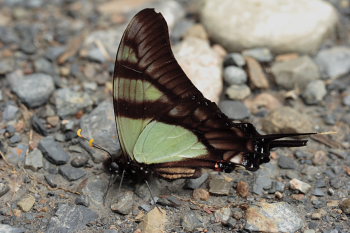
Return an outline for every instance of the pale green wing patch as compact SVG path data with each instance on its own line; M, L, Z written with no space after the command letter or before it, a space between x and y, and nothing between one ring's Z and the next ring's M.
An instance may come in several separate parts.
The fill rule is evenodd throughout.
M182 127L163 123L162 122L152 121L144 129L136 142L133 152L134 158L137 162L147 164L152 164L168 162L175 162L190 158L194 158L208 153L206 147L198 140L197 136L190 131Z

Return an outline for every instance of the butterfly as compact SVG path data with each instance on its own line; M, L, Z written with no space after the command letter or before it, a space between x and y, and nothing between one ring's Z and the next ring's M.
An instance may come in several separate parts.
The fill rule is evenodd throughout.
M222 172L231 172L238 166L242 166L249 170L257 170L262 163L270 162L270 149L277 147L300 147L306 145L307 140L277 140L286 137L291 137L310 134L311 133L291 134L278 134L260 135L251 123L236 123L223 114L215 103L207 99L203 95L193 84L176 61L171 49L167 24L161 13L157 13L152 9L144 9L135 15L127 27L120 42L116 58L113 80L113 101L118 135L122 151L121 156L112 160L124 171L135 173L140 176L152 173L162 178L170 180L185 178L195 178L200 176L202 168L207 168Z

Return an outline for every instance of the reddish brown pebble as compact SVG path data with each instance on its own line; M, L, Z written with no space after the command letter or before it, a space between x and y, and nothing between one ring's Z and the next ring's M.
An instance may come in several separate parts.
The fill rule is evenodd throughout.
M244 182L245 181L242 181L238 182L236 190L237 190L238 195L245 198L246 197L249 195L249 187L248 183Z
M301 201L305 199L305 195L303 194L292 194L291 196L293 199Z
M206 189L198 188L199 189L195 189L193 192L193 198L196 200L202 200L207 201L209 199L210 195L209 193Z

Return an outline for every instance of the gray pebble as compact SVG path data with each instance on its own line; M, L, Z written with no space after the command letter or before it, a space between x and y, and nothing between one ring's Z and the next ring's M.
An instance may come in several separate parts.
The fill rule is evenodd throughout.
M343 99L343 104L346 106L350 106L350 95L346 95Z
M234 66L243 67L246 63L244 57L239 53L231 53L227 55L224 60L224 66Z
M297 167L296 163L295 162L292 158L285 156L280 156L278 160L278 164L280 168L287 169L296 169Z
M26 229L14 227L6 224L0 224L0 232L5 233L25 233L26 231Z
M56 165L60 165L65 164L67 163L69 159L69 155L65 152L62 146L51 137L45 137L39 142L39 146L38 147L42 152L47 160Z
M191 211L187 212L185 212L181 218L181 224L185 232L191 232L195 230L195 229L199 227L203 227L203 223L199 220L195 213Z
M250 116L250 112L248 108L242 102L238 101L225 100L220 102L219 106L223 113L227 115L230 118L236 120L241 120L249 117Z
M87 163L89 159L87 156L81 155L77 155L79 156L76 156L72 159L71 164L74 167L82 167L87 164Z
M22 139L20 134L19 133L15 133L9 140L9 143L12 145L16 144L20 142L21 142Z
M4 75L8 73L13 71L15 67L15 63L13 59L5 58L6 59L1 59L0 62L0 75Z
M28 168L34 171L37 171L38 169L43 167L43 156L40 150L36 148L34 150L27 154L25 161L25 168Z
M323 116L323 121L324 119L325 124L330 125L335 125L336 123L336 116L334 114L330 113L327 114Z
M324 196L325 196L325 194L323 190L319 188L318 188L314 189L314 190L312 194L315 196L321 196L319 197Z
M27 149L28 149L28 145L22 144L17 144L17 146L15 147L10 147L9 146L8 151L5 155L6 158L8 162L14 165L18 165L20 163L24 162Z
M89 207L89 201L88 197L83 195L79 195L75 200L75 204L77 205L81 205L87 207Z
M102 63L106 61L106 57L103 54L99 48L93 48L88 51L87 58L91 61Z
M6 122L7 121L15 120L17 115L18 115L19 111L19 108L16 106L12 104L7 104L5 107L3 114L3 118Z
M64 165L59 167L59 173L65 178L70 181L74 181L79 179L85 176L86 174L87 173L83 170L76 168L73 167L69 165Z
M0 182L0 197L1 197L7 193L10 189L8 185L4 183Z
M47 102L51 94L54 90L54 83L52 77L48 75L39 73L23 76L18 72L14 72L8 75L7 74L7 79L10 84L11 88L16 94L27 106L32 108L37 107Z
M239 85L243 84L247 82L247 76L246 72L242 69L238 67L232 66L227 66L224 70L224 75L223 73L224 79L229 85Z
M4 43L4 44L8 44L12 43L17 44L19 43L19 39L16 33L13 29L14 28L4 26L0 26L0 41Z
M56 178L57 180L56 175L48 174L49 175L45 175L44 177L46 181L50 187L55 188L57 187Z
M229 195L230 191L232 187L232 183L225 179L225 177L219 174L214 174L210 177L209 186L209 192L213 194L220 195Z
M39 73L54 74L55 69L51 62L44 58L40 58L34 61L34 67L36 72Z
M51 61L53 62L54 61L64 52L66 48L63 46L60 46L56 47L49 47L46 52L45 57Z
M60 117L65 117L71 115L73 115L78 112L78 111L90 106L93 104L92 100L88 94L74 90L71 88L61 88L56 91L54 95L55 97L55 101L57 109L57 112Z
M350 72L350 48L346 47L342 47L340 46L338 47L333 47L329 49L322 50L317 54L315 58L315 62L317 63L321 71L322 78L326 79L331 78L329 79L334 79L342 76Z
M192 189L196 189L200 187L208 178L208 173L203 173L201 176L195 179L187 179L185 182L185 188Z
M132 210L133 203L134 201L133 192L129 191L125 192L124 191L123 195L120 195L118 199L118 202L112 204L111 207L112 211L124 215L129 214Z
M86 226L86 224L95 220L98 218L98 214L94 211L86 207L81 205L61 204L51 218L46 230L46 232L78 232Z
M307 84L307 85L302 95L304 100L306 104L316 104L320 102L324 97L327 93L327 91L324 82L320 80L314 80Z

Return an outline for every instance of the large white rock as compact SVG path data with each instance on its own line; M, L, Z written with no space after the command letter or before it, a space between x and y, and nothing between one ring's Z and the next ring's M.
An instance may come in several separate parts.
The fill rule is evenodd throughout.
M209 42L205 40L194 37L186 37L182 42L174 47L174 54L176 59L187 75L193 83L203 94L206 98L214 102L218 103L220 95L222 92L223 87L222 78L222 66L223 58L220 54L210 47Z
M329 4L320 0L246 0L242 1L238 0L204 0L203 4L200 11L201 20L208 32L210 37L230 51L240 51L244 49L258 47L267 47L274 53L296 52L303 53L315 53L324 39L333 33L338 19L335 9Z

